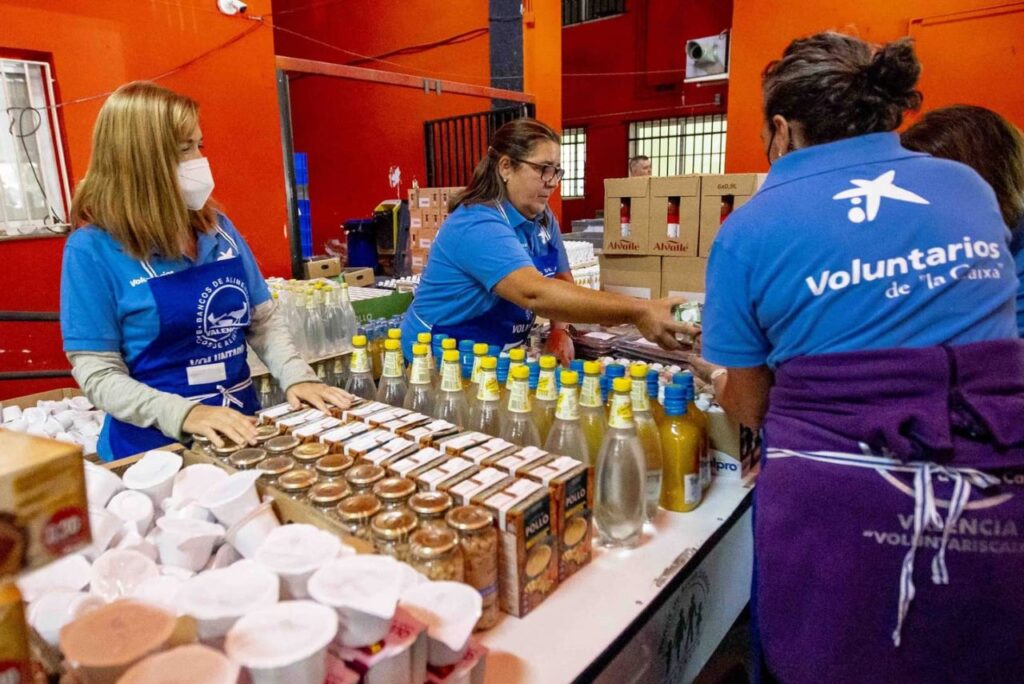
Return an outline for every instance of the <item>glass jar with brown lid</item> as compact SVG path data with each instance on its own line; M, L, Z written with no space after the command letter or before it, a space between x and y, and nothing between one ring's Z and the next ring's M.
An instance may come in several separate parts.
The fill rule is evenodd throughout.
M256 426L256 440L258 445L262 445L267 441L279 435L281 430L276 425L268 424Z
M258 464L257 468L260 472L261 480L267 483L272 483L276 482L277 478L291 470L295 467L295 461L289 456L270 456Z
M374 516L371 525L374 545L377 552L384 555L389 555L401 561L406 562L409 556L409 537L416 530L417 522L416 515L407 509L383 511Z
M192 451L209 456L213 456L212 444L209 438L199 434L193 434L191 447Z
M454 508L445 516L447 524L459 534L464 564L464 582L477 589L483 598L482 614L476 625L476 630L487 629L495 625L499 618L499 610L497 589L498 579L498 538L491 512L481 506L467 505Z
M416 486L413 481L402 477L390 477L380 480L373 486L373 493L380 499L384 510L397 510L405 508L409 499L416 491Z
M292 452L299 444L299 440L292 435L281 435L268 439L263 445L270 456L291 456Z
M343 479L346 471L351 468L354 462L353 458L344 454L329 454L318 459L315 465L315 470L322 479Z
M372 543L372 536L370 528L370 524L374 516L380 512L381 505L378 499L371 493L363 493L361 494L354 494L344 499L335 507L334 512L347 532L353 536Z
M309 501L315 506L320 509L333 509L341 500L350 495L351 490L348 484L343 480L317 482L309 491Z
M415 494L409 498L407 506L417 515L419 522L419 529L448 529L445 517L453 503L451 496L445 492L435 491L428 491Z
M445 581L464 582L464 563L458 535L451 529L428 528L415 531L410 537L409 564L432 581Z
M306 497L311 489L317 482L317 476L313 471L302 468L294 468L277 477L276 485L279 489L295 499L302 499Z
M229 440L224 439L222 446L211 445L211 448L213 455L222 460L226 460L235 452L242 448L241 446Z
M312 469L316 461L324 456L328 454L328 445L315 442L311 442L298 445L292 450L292 455L299 465Z
M229 464L234 467L243 470L256 468L267 456L266 450L258 447L251 447L241 449L233 453L228 459Z
M386 471L382 467L372 464L365 463L353 466L346 471L345 478L351 487L354 493L372 492L375 484L386 477Z

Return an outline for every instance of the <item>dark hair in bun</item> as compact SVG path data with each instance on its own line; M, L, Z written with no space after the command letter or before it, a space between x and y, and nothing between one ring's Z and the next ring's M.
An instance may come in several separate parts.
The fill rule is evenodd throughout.
M774 114L801 123L806 144L813 145L869 133L892 131L900 126L905 111L919 107L923 97L916 87L921 68L908 37L878 47L844 34L825 32L793 41L786 49L782 58L769 64L763 74L764 113L768 122Z

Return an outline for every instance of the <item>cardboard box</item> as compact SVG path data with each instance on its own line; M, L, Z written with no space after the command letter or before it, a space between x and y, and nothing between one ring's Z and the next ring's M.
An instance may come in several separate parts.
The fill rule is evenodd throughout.
M639 177L622 179L605 179L604 237L603 254L641 255L647 252L649 245L649 203L650 177ZM621 221L624 212L623 205L628 207L629 222Z
M531 480L521 479L487 497L482 504L496 516L499 537L499 602L502 610L516 617L524 617L541 603L558 586L558 569L550 498L547 487Z
M467 450L485 443L491 440L492 436L479 432L465 432L443 440L437 445L444 453L450 456L460 456Z
M764 181L766 174L728 174L724 175L704 175L701 180L700 229L698 256L703 257L709 256L714 240L722 223L729 213L747 202L754 194Z
M700 193L701 177L696 175L651 178L649 209L649 244L648 253L665 256L697 256L700 218ZM673 220L669 223L670 213Z
M387 466L387 470L390 475L412 479L419 475L444 463L447 459L441 452L432 447L426 447L414 453Z
M410 267L413 274L422 274L426 266L428 259L427 254L419 254L413 253L410 257Z
M712 474L719 477L738 480L745 478L760 460L762 447L760 431L752 429L739 423L720 410L713 409L705 412L708 422L708 434L710 445L711 466Z
M42 566L88 545L91 540L82 451L80 447L67 443L0 429L0 580L26 570Z
M460 457L455 457L447 460L436 467L422 473L414 478L419 491L446 491L453 486L477 473L479 468L471 461Z
M414 441L418 442L421 447L435 446L441 439L459 433L459 428L453 424L449 422L441 420L432 420L426 424L408 428L399 428L396 433Z
M375 283L375 276L372 268L364 267L347 267L342 270L341 277L350 287L373 287Z
M496 437L482 444L473 447L463 452L462 456L480 465L493 462L503 457L511 455L520 449L518 446L501 438Z
M448 489L448 493L451 495L456 506L468 505L472 503L479 503L487 498L492 494L508 486L514 482L514 478L504 471L494 468L485 467L466 479L459 482Z
M552 504L558 554L559 582L563 582L591 561L592 556L594 480L594 469L572 458L563 456L552 461L529 468L521 475L548 486Z
M410 228L410 250L417 250L429 251L438 234L438 228L420 227L422 228Z
M625 256L602 256L600 258L600 274L602 290L644 299L654 299L660 297L661 287L661 265L662 257L654 256L629 257Z
M524 471L552 461L553 457L548 451L533 446L523 448L508 456L493 458L484 463L489 466L502 470L513 476L520 476Z
M698 257L666 257L662 259L661 284L660 297L682 297L688 300L703 302L705 297L705 277L707 265L707 259Z
M337 276L341 274L341 263L339 257L321 257L308 260L304 263L305 274L307 279L324 278L329 278Z

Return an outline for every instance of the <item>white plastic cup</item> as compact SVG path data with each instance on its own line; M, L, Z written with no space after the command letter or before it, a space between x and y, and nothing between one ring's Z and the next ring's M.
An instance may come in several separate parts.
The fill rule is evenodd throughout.
M22 419L26 421L29 425L42 426L47 420L49 416L48 412L44 409L37 406L24 409L22 413Z
M250 612L238 620L228 633L225 642L225 651L230 658L247 669L253 684L291 684L324 682L327 670L326 658L328 646L335 636L337 629L337 616L331 609L311 601L286 601Z
M179 609L181 613L192 616L196 621L200 640L210 645L218 645L238 619L247 613L278 603L281 583L276 575L257 563L244 560L226 568L204 572L186 581L178 594Z
M258 494L254 485L260 476L260 472L255 470L248 470L234 473L221 483L210 490L200 500L199 504L210 510L219 521L226 526L231 526L238 522L260 505Z
M130 595L133 599L162 608L176 615L180 614L179 593L186 580L172 575L160 574L160 575L146 579L134 587Z
M190 499L178 499L173 497L165 499L161 504L161 508L167 517L178 518L190 518L210 522L215 522L215 518L211 512L194 501Z
M81 552L90 560L94 560L111 546L123 528L124 523L119 517L103 508L97 508L89 506L89 516L92 544Z
M427 626L428 648L427 661L430 666L445 667L458 663L466 652L473 629L482 612L482 600L478 591L465 584L456 582L439 581L425 583L408 591L403 595L401 603L403 609Z
M130 596L134 589L146 580L160 575L159 569L154 561L138 551L113 549L105 552L93 563L90 576L90 592L107 602Z
M3 423L10 423L15 421L21 419L23 412L22 407L15 405L5 406L2 409L2 416L0 419Z
M128 468L125 472L122 479L127 488L141 491L149 496L155 504L159 504L162 500L170 496L175 476L181 468L182 459L180 455L170 452L158 450L150 450L139 461Z
M219 525L193 519L163 517L156 522L159 530L156 540L162 564L184 568L196 573L205 566L211 555L216 541L223 537L224 528Z
M59 634L62 627L88 611L104 604L104 600L97 596L83 592L60 591L45 594L29 606L27 616L28 622L49 645L56 648L59 643Z
M229 475L224 469L212 464L204 463L198 463L186 467L177 473L174 479L172 490L172 496L176 499L198 501L204 497L208 491L227 480Z
M84 461L84 469L88 502L90 506L101 508L106 506L113 496L124 489L124 484L120 478L110 470L86 461Z
M310 577L322 566L335 558L343 552L354 553L353 549L341 543L337 536L307 524L291 524L271 530L254 554L254 559L276 573L282 579L282 594L285 599L304 599L309 597L307 586Z
M133 490L126 490L114 495L106 506L107 510L119 517L125 523L133 525L139 534L143 536L147 534L152 524L154 516L154 506L152 500L142 492Z
M402 569L403 564L387 556L358 555L332 561L322 566L311 578L308 583L309 594L316 602L336 609L339 619L339 630L336 640L342 646L356 648L372 645L382 640L389 632L404 581Z
M236 549L241 556L248 559L254 558L257 550L271 532L281 525L274 511L272 501L266 501L260 505L228 530L226 534L226 541Z
M95 408L94 406L88 398L84 396L74 396L67 399L69 408L80 411L89 411Z
M89 560L80 554L72 554L21 576L17 581L17 585L26 603L33 603L47 593L63 591L77 592L83 590L89 583L91 564Z

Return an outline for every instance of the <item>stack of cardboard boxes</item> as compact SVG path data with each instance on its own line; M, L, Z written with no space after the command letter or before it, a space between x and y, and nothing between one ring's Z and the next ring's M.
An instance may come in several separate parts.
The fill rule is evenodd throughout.
M707 258L721 223L731 211L745 203L762 184L765 174L716 175L606 179L605 184L605 223L601 275L602 289L645 299L673 296L702 300Z
M463 188L459 187L446 187L444 188L413 188L408 191L410 218L410 231L409 252L411 256L411 267L414 274L421 274L428 260L430 249L441 225L448 216L448 201Z

